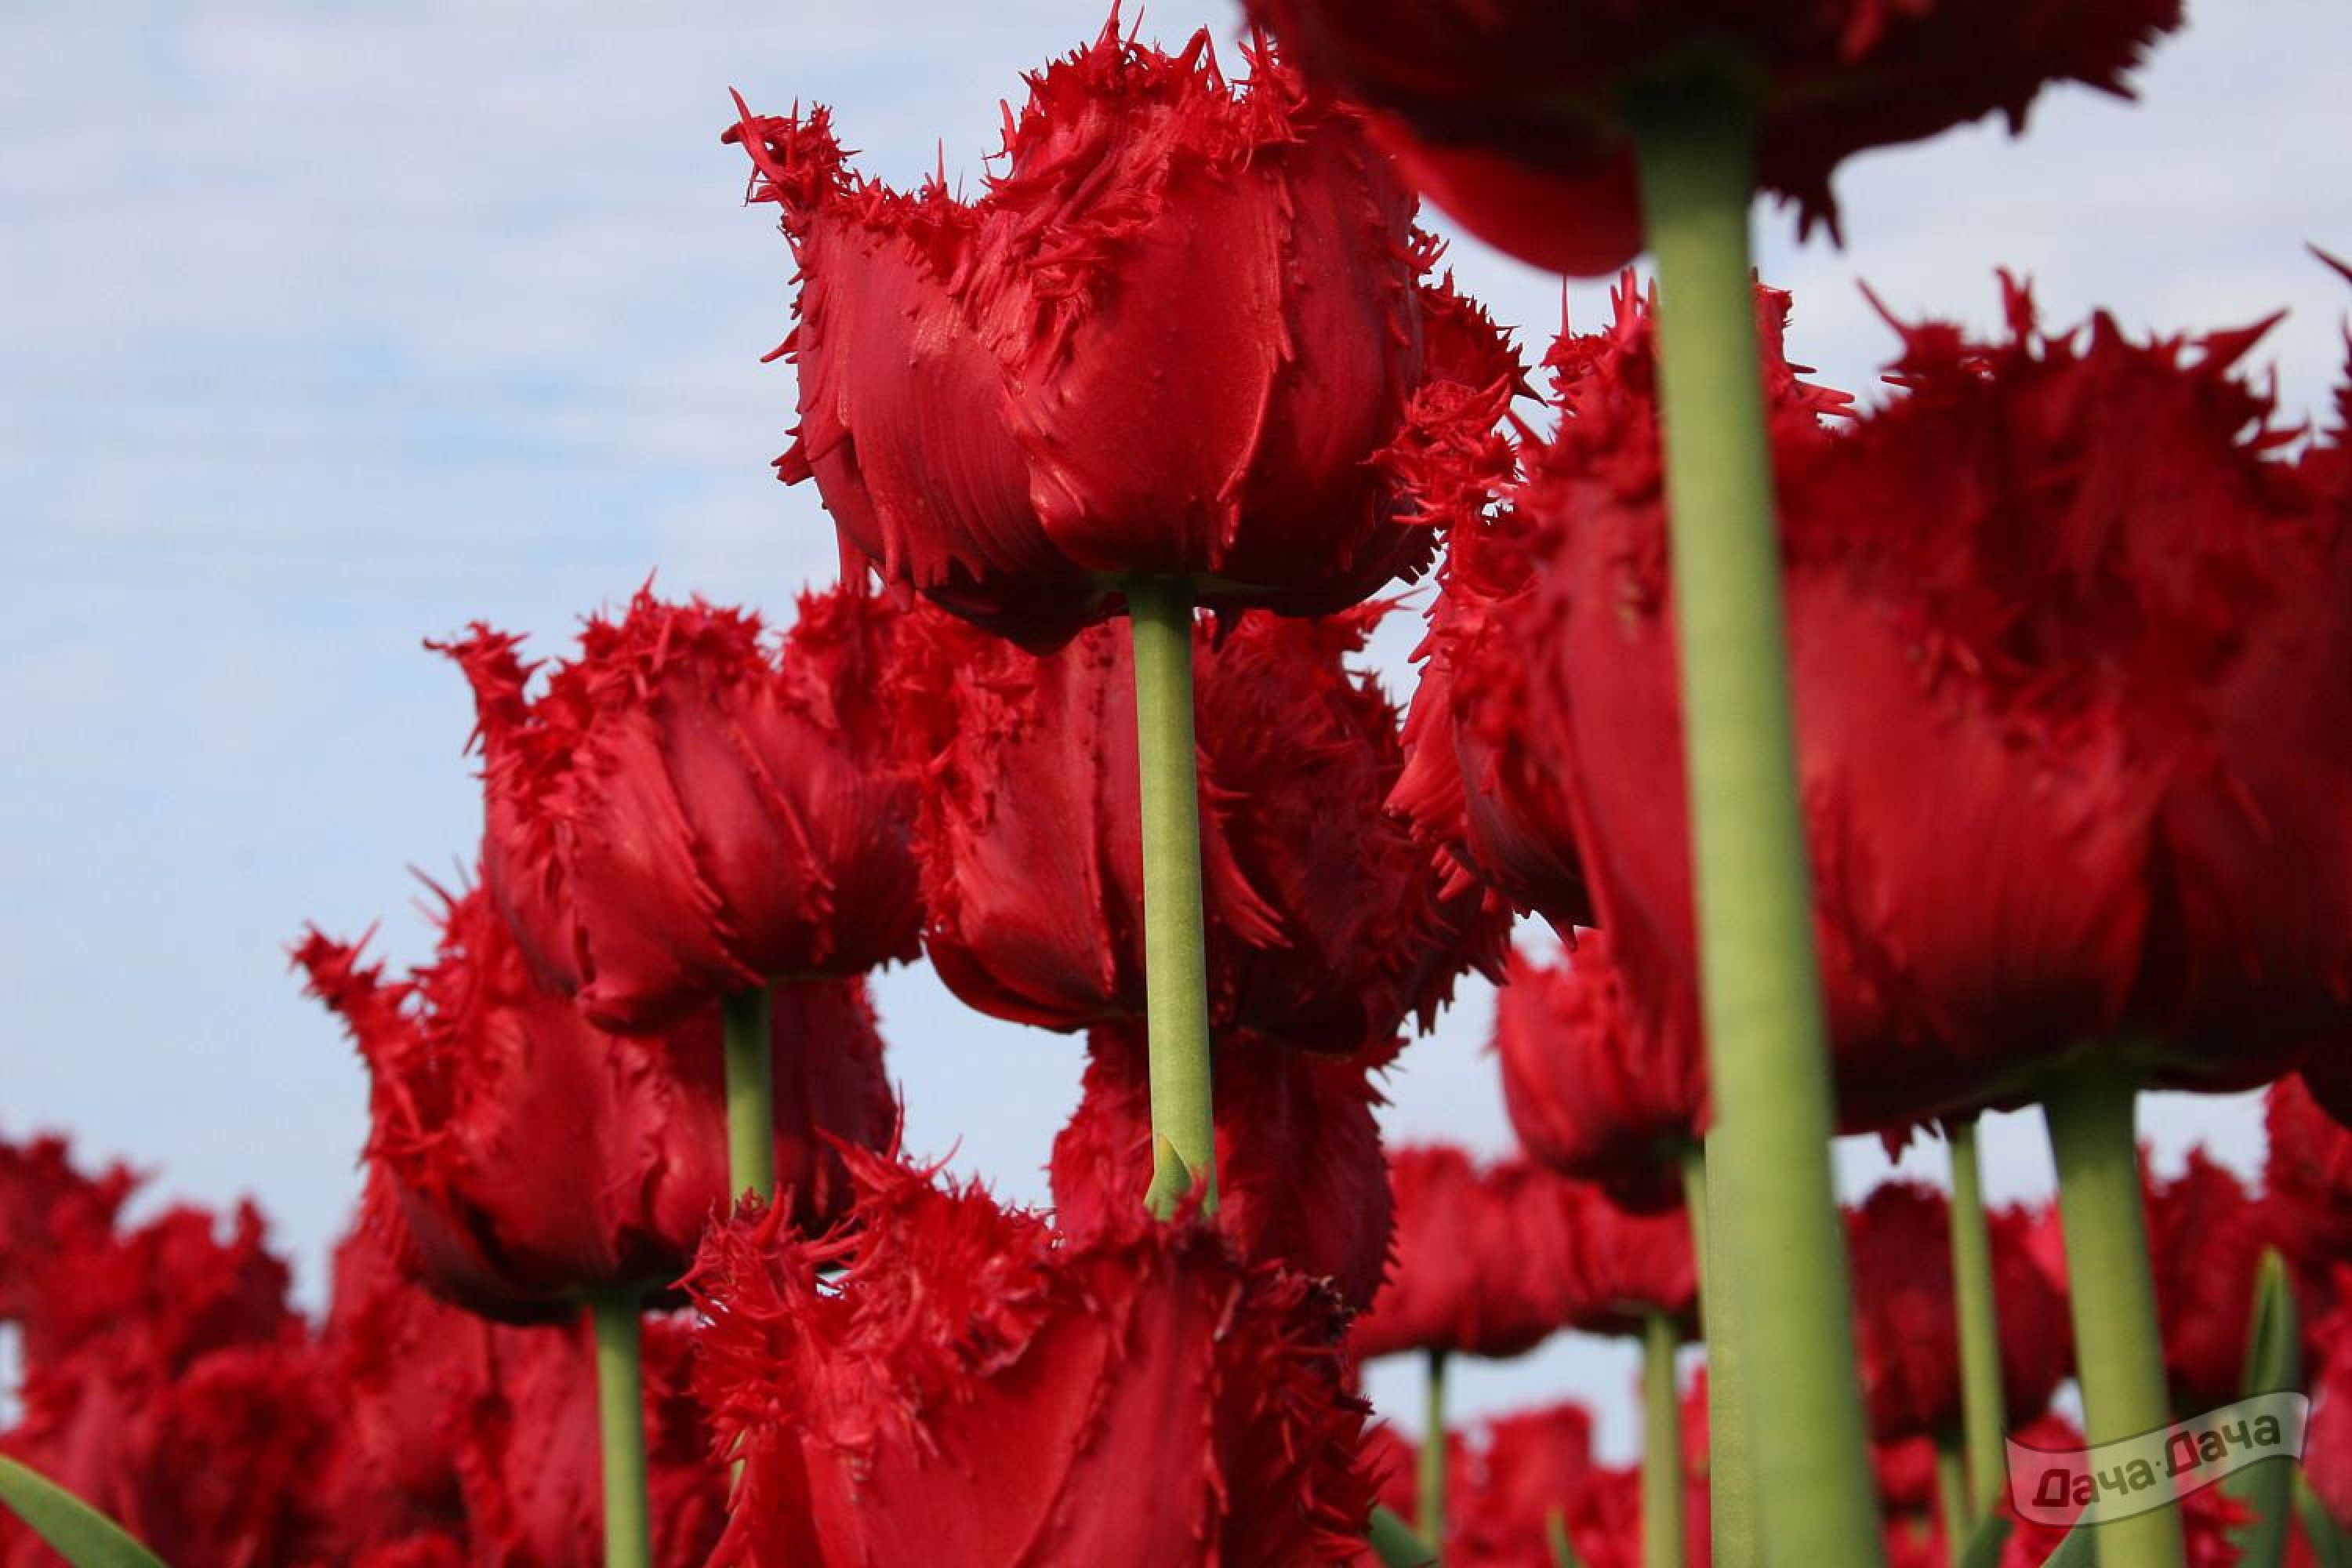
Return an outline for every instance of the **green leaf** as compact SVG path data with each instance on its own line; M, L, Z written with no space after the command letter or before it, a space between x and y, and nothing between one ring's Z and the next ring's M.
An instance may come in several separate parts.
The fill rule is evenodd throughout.
M7 1507L74 1568L165 1568L161 1560L121 1528L65 1489L14 1460L0 1456L0 1504Z
M2317 1568L2350 1568L2343 1537L2326 1510L2311 1489L2305 1477L2298 1469L2294 1476L2294 1502L2306 1541Z
M1439 1555L1394 1513L1384 1507L1373 1508L1369 1536L1369 1545L1385 1568L1431 1568L1439 1562Z
M2265 1251L2256 1279L2248 1347L2242 1377L2242 1394L2249 1396L2298 1388L2302 1373L2297 1304L2285 1262L2275 1247ZM2223 1490L2248 1508L2252 1519L2234 1533L2242 1568L2281 1568L2288 1545L2292 1464L2283 1458L2252 1465L2226 1480Z
M1970 1536L1959 1562L1959 1568L1998 1568L2006 1542L2013 1529L2012 1521L2001 1515L1989 1515L1979 1525Z
M2055 1552L2044 1562L2043 1568L2095 1568L2097 1559L2092 1527L2079 1524L2068 1533Z

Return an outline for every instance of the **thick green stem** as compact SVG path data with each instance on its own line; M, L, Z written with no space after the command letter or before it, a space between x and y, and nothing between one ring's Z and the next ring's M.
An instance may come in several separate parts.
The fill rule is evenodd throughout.
M1428 1353L1423 1431L1418 1456L1418 1534L1442 1555L1445 1539L1448 1472L1445 1378L1447 1358L1444 1351L1433 1350Z
M1729 1194L1708 1181L1708 1153L1695 1145L1684 1157L1685 1191L1696 1258L1699 1264L1702 1326L1706 1346L1708 1441L1707 1477L1710 1504L1710 1562L1717 1568L1759 1568L1764 1560L1757 1519L1754 1463L1749 1453L1748 1407L1741 1386L1742 1346L1736 1303L1729 1283L1726 1216Z
M1164 1218L1194 1185L1202 1186L1203 1211L1215 1208L1214 1131L1192 679L1192 605L1181 583L1138 579L1128 589L1136 679L1143 868L1150 1097L1155 1167L1146 1203Z
M1654 1311L1645 1320L1643 1342L1644 1447L1642 1479L1643 1568L1683 1568L1685 1559L1685 1517L1679 1394L1675 1369L1679 1334L1665 1313Z
M1939 1510L1948 1561L1952 1568L1962 1568L1978 1516L1970 1496L1970 1459L1959 1436L1952 1432L1938 1432L1936 1436L1936 1478Z
M651 1560L646 1457L641 1363L641 1305L635 1294L617 1290L593 1298L589 1309L593 1325L602 1458L606 1568L648 1568Z
M2095 1445L2163 1427L2171 1420L2134 1131L2135 1078L2126 1070L2095 1063L2076 1069L2051 1085L2043 1101L2056 1167L2080 1381L2089 1444ZM2186 1559L2179 1509L2169 1504L2151 1511L2102 1524L2092 1532L2103 1568L2181 1568Z
M763 985L724 999L722 1005L730 1190L736 1198L750 1191L764 1200L773 1199L776 1181L773 1127L773 1059L771 992Z
M1990 1229L1983 1200L1976 1117L1969 1116L1947 1125L1952 1173L1950 1241L1961 1374L1969 1527L1996 1510L2007 1472L2003 1439L2006 1418Z
M1763 1539L1773 1562L1869 1568L1885 1558L1860 1402L1843 1237L1832 1180L1832 1095L1815 955L1807 852L1798 795L1793 706L1751 268L1748 212L1754 186L1756 114L1751 97L1727 76L1699 74L1647 88L1630 103L1645 220L1659 274L1657 331L1702 989L1716 1129L1710 1139L1713 1185L1736 1196L1738 1224L1725 1228L1740 1324L1769 1329L1769 1353L1750 1355L1743 1371L1749 1410L1769 1414L1773 1441L1753 1445Z

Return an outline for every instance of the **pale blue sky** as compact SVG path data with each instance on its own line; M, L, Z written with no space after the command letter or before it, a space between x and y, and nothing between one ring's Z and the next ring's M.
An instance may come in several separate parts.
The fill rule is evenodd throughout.
M285 975L280 947L307 918L353 934L382 916L381 951L408 960L426 950L405 865L443 872L467 856L478 825L463 682L417 644L478 616L559 644L583 609L624 597L642 578L785 611L795 588L833 571L832 536L811 490L780 488L767 469L789 417L790 371L757 362L786 330L787 263L769 210L740 207L741 156L717 144L732 85L763 110L828 100L867 169L910 180L935 160L973 176L1018 75L1099 26L1096 0L903 0L892 5L655 5L0 0L0 1130L69 1129L90 1157L126 1157L156 1173L155 1194L219 1202L257 1194L311 1291L354 1191L364 1085L338 1030ZM1841 182L1853 249L1794 248L1779 215L1764 216L1766 276L1798 291L1793 350L1835 384L1866 391L1893 341L1853 287L1864 276L1892 305L1992 322L1996 264L2030 270L2059 318L2105 302L2130 325L2219 326L2294 307L2268 348L2292 408L2316 408L2331 385L2349 290L2302 251L2305 239L2352 254L2340 0L2200 0L2191 31L2159 56L2137 110L2074 91L2049 99L2023 144L1979 130L1855 162ZM878 993L915 1145L1039 1199L1045 1147L1076 1096L1078 1043L969 1014L919 968L885 976ZM1483 1046L1490 999L1476 987L1395 1075L1391 1129L1498 1148L1507 1137ZM1576 1389L1611 1406L1603 1441L1623 1450L1628 1356L1567 1342L1525 1363L1463 1371L1461 1400L1482 1410ZM1453 255L1465 283L1538 346L1558 323L1559 285L1465 242ZM2150 1117L2167 1158L2203 1133L2242 1166L2260 1152L2247 1104L2168 1100ZM2000 1195L2047 1186L2037 1125L2012 1118L1990 1135ZM1203 22L1232 37L1230 3L1155 5L1145 27L1167 40ZM1381 642L1381 667L1401 690L1413 626L1402 619ZM1850 1184L1882 1166L1866 1142L1843 1152ZM1598 320L1599 287L1579 285L1570 315ZM1411 1407L1386 1373L1374 1393Z

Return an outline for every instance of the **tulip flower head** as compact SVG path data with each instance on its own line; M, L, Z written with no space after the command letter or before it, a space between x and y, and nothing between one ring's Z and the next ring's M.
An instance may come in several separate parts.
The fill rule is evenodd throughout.
M717 1000L778 980L856 975L883 962L914 957L919 918L910 847L911 794L889 767L881 686L897 613L854 585L802 597L793 626L772 647L755 615L701 603L667 604L640 591L620 619L589 618L576 657L560 663L536 693L514 637L480 625L441 649L462 666L475 691L485 794L484 872L490 893L539 974L607 1029L656 1030Z
M1755 97L1759 184L1797 205L1803 227L1838 223L1831 175L1848 156L1872 148L1917 141L1997 112L2021 132L2032 103L2049 84L2074 81L2124 96L2128 72L2156 38L2181 23L2180 0L1814 0L1799 5L1727 6L1715 0L1632 0L1566 7L1536 0L1251 0L1252 16L1273 31L1309 79L1374 109L1376 132L1433 202L1484 239L1539 267L1591 276L1625 264L1641 247L1643 230L1626 100L1646 82L1715 62Z
M1242 1255L1324 1280L1351 1310L1369 1305L1387 1265L1392 1220L1387 1167L1373 1111L1381 1098L1369 1077L1394 1050L1339 1059L1290 1049L1242 1034L1218 1041L1213 1079L1218 1130L1219 1204L1214 1223ZM1054 1143L1049 1171L1058 1227L1080 1235L1143 1205L1150 1176L1148 1058L1139 1025L1102 1025L1088 1033L1088 1055L1079 1104Z
M1344 1390L1338 1302L1297 1275L1241 1260L1215 1231L1189 1218L1164 1226L1129 1205L1085 1236L1061 1239L1040 1217L1003 1208L979 1188L943 1188L928 1174L862 1153L853 1156L855 1235L810 1242L756 1212L712 1232L689 1284L703 1317L696 1388L715 1413L722 1451L740 1454L744 1468L716 1561L769 1567L933 1561L994 1568L1031 1563L1191 1564L1348 1561L1360 1550L1373 1493L1355 1458L1365 1408Z
M1339 1057L1386 1049L1409 1015L1428 1021L1465 969L1498 970L1506 917L1470 890L1446 895L1426 855L1382 809L1401 763L1394 710L1370 679L1349 669L1378 614L1370 610L1317 621L1244 614L1214 636L1199 626L1194 649L1211 1018L1218 1028ZM895 680L907 770L924 784L918 829L930 957L943 982L968 1004L997 1016L1066 1030L1142 1017L1145 1010L1142 879L1131 652L1118 627L1091 629L1055 655L1034 657L938 612L918 612L904 627Z
M1243 80L1224 76L1204 29L1176 55L1121 37L1115 14L1097 41L1029 77L1026 105L1007 118L1002 166L970 202L935 180L909 195L851 171L827 111L742 119L726 135L751 155L754 199L777 203L799 267L797 323L782 349L798 366L800 421L780 476L815 481L848 554L976 622L1042 652L1120 607L1123 578L1181 577L1198 602L1315 616L1341 609L1426 564L1433 548L1375 457L1397 444L1473 442L1497 424L1518 374L1490 322L1469 333L1451 290L1425 280L1435 249L1412 230L1412 199L1351 110L1308 101L1295 76L1261 44Z
M400 982L362 963L359 949L311 932L294 952L313 994L342 1017L372 1074L370 1163L389 1176L421 1277L448 1300L497 1319L526 1322L572 1318L582 1291L625 1288L660 1293L687 1268L708 1217L729 1200L719 1025L716 1005L662 1036L616 1036L596 1029L565 999L541 988L485 891L445 898L437 958ZM877 1146L893 1135L896 1117L862 981L778 986L775 998L777 1162L795 1222L821 1229L848 1200L837 1152L823 1137Z

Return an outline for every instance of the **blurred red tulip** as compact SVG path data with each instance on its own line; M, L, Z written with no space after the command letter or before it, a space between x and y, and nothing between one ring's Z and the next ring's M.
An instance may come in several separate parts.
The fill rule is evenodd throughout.
M1866 149L1920 140L1997 112L2019 131L2034 99L2052 82L2075 81L2123 95L2126 73L2156 38L2181 23L2180 0L1814 0L1802 5L1726 6L1717 0L1648 0L1573 7L1513 0L1250 0L1252 17L1272 29L1307 78L1382 111L1381 136L1433 202L1475 234L1535 265L1584 275L1603 272L1633 258L1643 238L1625 100L1647 81L1688 73L1694 57L1718 58L1759 94L1758 184L1798 205L1804 227L1837 222L1831 176L1846 158Z
M599 1031L562 998L540 988L486 894L478 889L445 901L437 958L400 982L362 963L359 950L311 932L293 954L312 992L343 1018L372 1073L370 1161L390 1175L423 1279L448 1300L513 1322L568 1320L577 1313L583 1290L619 1287L661 1293L687 1269L706 1223L728 1203L723 1068L716 1004L662 1036L616 1036ZM777 986L773 1011L778 1170L794 1223L822 1229L847 1202L838 1152L822 1141L825 1133L868 1147L887 1142L897 1120L862 981L843 979Z
M1394 710L1370 679L1348 668L1378 615L1370 610L1316 621L1244 614L1195 637L1202 846L1212 1018L1217 1027L1338 1056L1386 1048L1409 1014L1428 1020L1466 967L1498 971L1505 919L1470 892L1444 897L1427 855L1381 809L1401 762ZM1053 656L1034 657L939 613L909 616L896 672L902 744L923 789L918 833L929 919L927 950L943 982L968 1004L995 1016L1066 1030L1144 1016L1141 867L1131 655L1122 629L1097 627Z
M1367 1305L1379 1285L1388 1258L1391 1214L1387 1166L1372 1110L1381 1100L1368 1076L1389 1053L1364 1058L1323 1058L1239 1035L1217 1042L1213 1079L1216 1114L1219 1203L1213 1222L1246 1259L1279 1262L1297 1272L1325 1280L1352 1310ZM1100 1025L1088 1035L1088 1058L1079 1105L1054 1142L1050 1170L1056 1226L1074 1235L1090 1232L1142 1205L1151 1173L1148 1056L1140 1026Z
M1508 1115L1529 1154L1565 1174L1598 1184L1619 1204L1642 1212L1680 1207L1685 1198L1682 1160L1704 1132L1705 1068L1696 1042L1653 1021L1627 992L1607 932L1582 931L1562 961L1547 966L1517 949L1512 952L1496 1004L1494 1040Z
M908 837L913 806L908 786L887 767L882 676L896 616L883 601L851 586L804 596L780 648L769 647L757 616L702 603L667 604L641 590L621 620L588 619L576 658L560 664L535 696L515 637L477 624L466 638L438 647L462 666L475 690L486 805L483 867L490 892L544 983L576 997L590 1017L609 1029L655 1030L718 999L775 980L858 974L884 961L914 957L920 918Z
M855 1235L813 1243L756 1215L713 1232L689 1284L704 1317L695 1383L716 1414L722 1452L740 1452L744 1467L715 1563L782 1566L943 1562L980 1568L1041 1562L1191 1565L1346 1561L1360 1549L1373 1492L1356 1456L1365 1407L1344 1391L1339 1303L1298 1276L1240 1260L1213 1229L1191 1220L1162 1226L1136 1207L1081 1237L1058 1237L1041 1217L1002 1209L981 1189L942 1189L927 1174L857 1154Z
M1393 1150L1389 1164L1395 1215L1394 1262L1371 1307L1350 1326L1349 1349L1362 1361L1413 1350L1504 1358L1522 1354L1567 1324L1574 1246L1570 1208L1559 1199L1561 1181L1522 1163L1507 1162L1484 1169L1464 1152L1449 1145L1412 1145Z
M1471 434L1498 422L1517 372L1490 325L1467 356L1446 296L1422 281L1436 251L1412 229L1412 199L1352 111L1306 101L1292 73L1261 48L1244 82L1223 76L1203 29L1176 56L1121 38L1115 16L1096 42L1030 76L1027 105L1006 123L1003 170L968 204L935 180L908 195L850 171L827 112L743 120L726 135L752 154L754 199L778 203L800 271L797 324L782 349L799 367L798 438L777 466L788 481L814 477L848 552L992 630L1045 651L1118 607L1123 575L1180 575L1204 602L1312 615L1338 611L1428 563L1433 540L1399 523L1404 510L1373 459L1415 423L1440 417Z
M1957 1432L1961 1417L1960 1373L1948 1202L1941 1193L1913 1182L1891 1182L1877 1188L1846 1216L1862 1383L1873 1441L1882 1444ZM2026 1238L2032 1222L2022 1210L1990 1213L1994 1293L2000 1326L2004 1407L2008 1421L2020 1424L2038 1417L2072 1369L2072 1342L2065 1299L2036 1260Z

